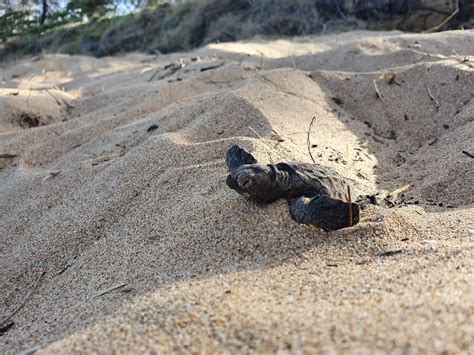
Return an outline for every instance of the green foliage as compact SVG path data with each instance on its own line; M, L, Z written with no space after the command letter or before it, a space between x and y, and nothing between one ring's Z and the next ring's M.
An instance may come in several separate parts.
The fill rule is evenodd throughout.
M66 11L71 14L77 15L82 17L87 16L88 18L92 18L96 16L102 17L110 11L113 5L113 0L72 0L67 3Z
M0 16L0 38L2 42L6 42L9 37L13 35L21 34L28 30L28 29L32 27L35 21L31 19L31 13L27 11L19 11L7 10L3 16Z
M94 19L102 17L113 10L116 0L70 0L64 9L49 12L46 20L43 24L39 24L39 14L30 11L7 9L4 15L0 16L0 39L5 43L10 37L27 36L33 34L41 34L52 29L63 26L69 23L82 21L86 17L90 19ZM142 1L140 0L128 0L131 1Z

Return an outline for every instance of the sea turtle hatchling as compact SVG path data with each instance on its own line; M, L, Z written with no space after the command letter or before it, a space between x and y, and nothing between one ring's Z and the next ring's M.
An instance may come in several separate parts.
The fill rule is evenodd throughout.
M293 217L297 222L314 225L325 230L335 230L358 224L360 207L358 203L352 203L346 202L347 180L328 168L316 164L294 163L284 163L261 165L250 153L234 144L229 150L226 157L226 164L230 172L226 181L228 186L242 195L257 202L270 203L282 198L289 200L291 204L290 210ZM352 222L349 218L352 213Z

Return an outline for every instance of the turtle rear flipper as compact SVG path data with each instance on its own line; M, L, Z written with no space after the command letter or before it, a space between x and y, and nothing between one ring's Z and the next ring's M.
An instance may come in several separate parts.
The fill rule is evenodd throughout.
M322 195L311 198L305 197L298 198L291 203L291 214L297 222L314 225L325 230L334 230L348 227L357 224L359 221L359 207L357 203L352 203L352 224L349 220L349 203L341 200Z
M230 172L231 172L243 165L250 164L256 164L257 160L248 152L237 145L233 145L228 151L226 157L226 164Z

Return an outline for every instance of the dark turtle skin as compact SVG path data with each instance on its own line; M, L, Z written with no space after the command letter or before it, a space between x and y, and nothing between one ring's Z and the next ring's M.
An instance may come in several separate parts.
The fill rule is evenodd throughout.
M297 222L314 225L325 230L335 230L348 227L359 223L359 204L352 202L352 221L350 221L350 204L345 201L347 188L347 180L328 168L315 164L293 163L283 163L262 165L249 153L235 144L228 150L226 158L226 164L230 172L227 178L226 182L229 187L245 197L260 203L270 203L282 198L289 200L291 204L290 209L291 214Z

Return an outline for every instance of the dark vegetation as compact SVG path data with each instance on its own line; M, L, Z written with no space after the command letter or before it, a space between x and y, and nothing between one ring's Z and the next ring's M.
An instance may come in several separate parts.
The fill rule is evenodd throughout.
M0 61L47 52L93 55L98 57L131 51L143 51L151 53L165 53L188 50L207 43L241 40L257 35L274 36L289 36L315 34L356 29L390 30L395 29L418 32L430 29L440 24L456 12L448 22L435 30L474 27L474 0L297 0L291 1L269 0L220 0L178 1L175 5L159 1L73 0L68 2L66 7L61 8L52 0L37 0L36 13L7 6L0 18L0 35L3 45L0 49ZM138 10L127 15L112 16L119 5L125 3Z

